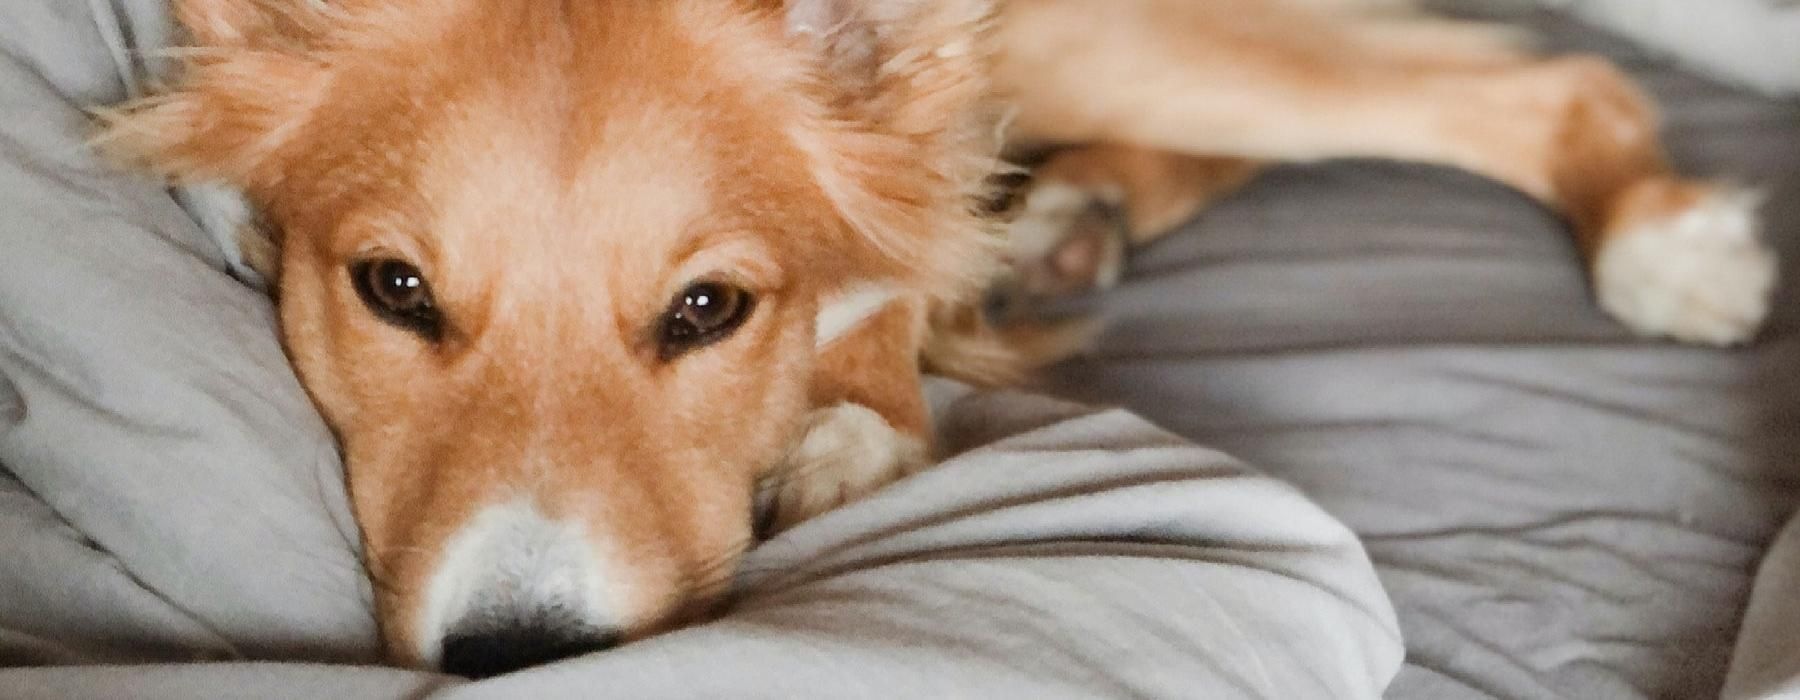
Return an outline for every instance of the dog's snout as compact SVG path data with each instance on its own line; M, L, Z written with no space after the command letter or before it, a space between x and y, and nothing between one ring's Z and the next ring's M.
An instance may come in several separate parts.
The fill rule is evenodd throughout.
M444 640L442 648L441 667L445 672L476 679L494 676L562 659L604 650L616 646L622 637L617 631L580 627L560 627L545 622L498 626L487 626L453 633Z
M583 520L548 515L531 499L516 499L484 506L447 541L428 579L413 653L424 663L458 675L485 677L616 645L631 616L632 568L619 566L608 553L610 539L593 535Z

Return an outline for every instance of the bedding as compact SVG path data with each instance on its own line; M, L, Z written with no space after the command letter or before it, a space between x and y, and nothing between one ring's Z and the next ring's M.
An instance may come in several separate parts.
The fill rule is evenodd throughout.
M960 387L939 384L933 401L950 445L968 452L867 501L808 522L751 553L733 613L719 621L588 656L475 683L378 667L256 663L20 668L0 672L0 697L237 697L446 698L591 697L596 691L627 698L1046 697L1378 697L1402 657L1391 611L1353 535L1290 488L1118 411L1099 410L1015 394L972 394Z
M160 3L91 1L0 6L0 466L0 697L497 697L687 697L1024 696L1379 697L1403 654L1392 610L1356 537L1292 488L1117 410L1092 409L1019 394L973 394L948 383L933 388L945 442L967 452L877 497L788 531L747 558L734 612L722 620L614 650L479 683L370 665L376 636L332 440L282 360L268 300L232 276L230 241L210 237L194 222L215 217L217 200L108 169L86 148L84 107L140 93L141 62L169 36Z
M1542 5L1563 8L1584 20L1652 46L1715 78L1774 96L1800 96L1800 4L1789 0L1704 0L1703 4L1694 0L1536 0Z
M1773 699L1800 696L1800 646L1794 643L1794 624L1800 617L1800 516L1789 521L1776 538L1760 565L1721 697L1728 700Z
M1648 54L1548 14L1519 17L1552 48L1602 50L1642 78L1666 108L1668 137L1676 160L1694 172L1728 174L1765 188L1770 238L1784 255L1785 279L1769 330L1751 347L1723 352L1640 340L1605 318L1589 299L1570 242L1555 220L1515 193L1457 172L1389 164L1351 163L1289 168L1273 173L1134 259L1123 285L1092 304L1111 323L1095 355L1058 371L1051 391L1089 401L1125 405L1184 436L1231 453L1297 485L1360 533L1399 612L1409 656L1389 698L1717 698L1758 560L1793 508L1800 462L1800 200L1800 104L1752 97L1687 74ZM1791 631L1800 619L1770 623Z
M96 2L6 3L0 10L0 372L11 409L0 414L0 491L9 527L0 539L0 617L7 660L86 658L189 658L193 655L366 659L375 637L340 474L329 434L285 366L267 299L228 276L226 255L156 183L109 168L86 147L89 119L82 108L136 94L142 48L158 46L167 32L159 6Z

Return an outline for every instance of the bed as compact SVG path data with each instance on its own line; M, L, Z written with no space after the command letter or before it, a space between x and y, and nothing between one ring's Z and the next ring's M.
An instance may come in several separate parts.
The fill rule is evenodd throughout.
M373 665L374 630L331 439L282 362L268 301L247 284L230 243L209 239L193 221L213 207L202 191L175 192L105 166L80 142L88 119L79 108L138 94L169 29L159 1L13 3L0 19L0 511L0 697L1104 697L1679 698L1715 696L1724 682L1758 561L1795 506L1800 433L1800 288L1785 287L1769 331L1751 348L1722 351L1637 340L1592 307L1571 246L1553 218L1519 195L1463 173L1387 163L1338 163L1278 169L1136 258L1122 287L1081 304L1110 323L1097 351L1054 371L1041 389L1085 404L933 384L936 420L962 455L859 504L807 524L755 552L739 582L743 604L719 623L479 684ZM1730 91L1547 14L1529 16L1555 47L1597 48L1623 60L1665 102L1674 154L1690 170L1734 175L1768 188L1772 237L1800 276L1800 108Z

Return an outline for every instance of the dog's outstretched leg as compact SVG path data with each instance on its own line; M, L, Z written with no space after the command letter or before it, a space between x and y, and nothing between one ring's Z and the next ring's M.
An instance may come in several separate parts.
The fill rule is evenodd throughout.
M1371 157L1445 164L1493 177L1534 197L1566 216L1592 271L1601 305L1638 332L1714 344L1740 343L1753 336L1766 314L1775 274L1773 254L1757 234L1754 199L1726 186L1686 180L1673 172L1663 152L1651 103L1610 62L1588 57L1537 59L1477 26L1429 19L1322 12L1304 2L1268 0L1119 0L1100 13L1080 0L1014 0L1003 7L995 88L1017 104L1016 138L1049 143L1118 143L1178 153L1278 161Z

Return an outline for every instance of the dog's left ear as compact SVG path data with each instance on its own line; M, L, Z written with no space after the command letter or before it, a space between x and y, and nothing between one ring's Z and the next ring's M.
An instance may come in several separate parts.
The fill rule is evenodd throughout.
M994 9L992 0L780 0L787 33L815 58L817 90L827 113L825 135L811 145L821 185L854 230L867 242L882 274L906 278L935 293L959 295L984 282L992 270L994 239L973 207L997 164L998 131L989 99L989 29Z
M325 22L324 4L313 1L271 2L267 0L175 0L172 9L194 43L173 51L181 65L174 85L159 94L110 109L96 110L105 130L97 141L117 158L134 161L177 180L218 182L249 190L280 178L278 172L270 167L276 153L291 143L329 85L329 67L308 50L312 37Z

